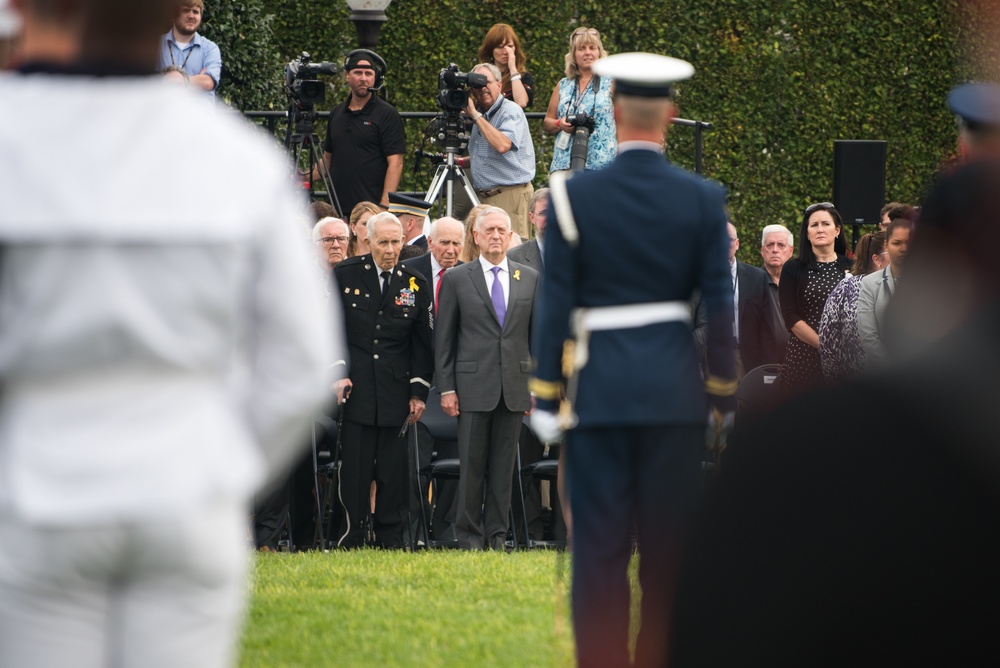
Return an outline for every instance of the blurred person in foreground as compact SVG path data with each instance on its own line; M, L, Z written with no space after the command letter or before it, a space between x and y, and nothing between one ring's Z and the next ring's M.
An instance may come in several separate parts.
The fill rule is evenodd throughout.
M226 666L232 662L247 586L247 515L252 491L284 470L304 445L310 417L328 394L324 374L335 348L303 222L305 206L289 188L284 158L254 131L215 113L194 96L180 95L156 73L160 31L170 23L175 3L167 0L23 0L25 35L21 69L0 77L0 267L0 379L0 601L0 666L52 666ZM223 200L214 188L176 197L176 179L187 163L176 147L190 144L191 127L199 127L200 167L222 177ZM65 151L64 163L76 176L72 193L50 193L48 154ZM66 132L48 143L54 123Z
M969 266L965 258L973 254L988 266L994 266L994 260L985 253L995 250L983 235L988 229L972 228L964 238L956 238L953 231L960 228L964 233L968 227L923 226L923 210L921 210L921 228L914 238L914 248L908 259L906 286L893 299L883 336L891 356L902 359L918 353L956 327L974 305L983 280L976 267ZM961 84L952 90L947 97L948 108L953 112L959 128L958 147L963 165L1000 160L1000 84L985 82ZM960 197L969 197L974 184L956 181L951 192L947 191L939 197L951 197L953 205L958 206ZM930 261L925 255L937 247L936 263ZM968 175L978 175L977 170L969 170ZM921 270L912 272L910 268L919 266ZM961 244L969 244L966 250Z
M862 279L874 272L881 272L888 264L885 249L885 232L879 231L863 235L857 244L852 275L841 281L829 295L823 310L818 331L820 343L819 348L824 378L829 383L861 375L865 369L865 353L858 324L858 301Z
M659 666L665 662L674 583L687 523L701 487L701 460L706 438L706 416L713 407L709 435L714 442L717 425L731 425L736 385L732 333L733 294L728 262L724 189L672 165L662 156L665 134L676 109L671 100L674 82L693 75L691 64L663 56L635 53L612 56L595 64L594 73L614 79L619 155L605 170L553 174L545 240L545 277L541 288L535 336L536 368L531 387L538 399L531 425L542 440L553 442L566 432L569 496L572 505L574 558L572 604L578 663L583 666L627 666L630 605L628 566L633 550L633 527L639 544L640 623L634 665ZM691 327L690 297L699 288L708 315L708 380L703 381ZM608 244L607 225L611 219L627 222L617 228L617 244ZM574 403L563 403L562 418L556 413L564 396Z
M917 313L926 321L944 319L935 336L903 363L875 376L797 398L743 433L747 447L731 454L695 527L686 553L675 612L673 666L792 666L897 665L902 666L989 665L998 660L995 640L1000 594L1000 452L996 445L997 379L1000 375L1000 279L994 255L1000 244L1000 161L976 161L940 179L927 197L906 263L906 279L890 304L886 318L902 318L907 333ZM849 435L837 428L822 428L842 406L857 406Z
M15 11L11 5L11 0L0 0L0 70L6 69L12 57L16 39L20 31L21 21L19 12Z

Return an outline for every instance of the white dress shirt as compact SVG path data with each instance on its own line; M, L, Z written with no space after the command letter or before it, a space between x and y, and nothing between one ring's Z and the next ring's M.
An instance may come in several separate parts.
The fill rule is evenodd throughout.
M479 261L483 269L488 292L492 295L492 291L494 280L494 275L492 270L494 266L498 266L502 269L496 274L496 279L500 280L503 291L505 305L509 306L509 285L510 277L507 259L505 255L498 265L494 265L480 254Z

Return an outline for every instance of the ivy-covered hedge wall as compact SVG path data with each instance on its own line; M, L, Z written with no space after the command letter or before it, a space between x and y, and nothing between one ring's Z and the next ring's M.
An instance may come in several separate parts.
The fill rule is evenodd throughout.
M741 259L759 264L759 230L768 223L783 223L795 232L804 205L832 198L832 148L835 139L885 139L888 143L887 198L916 203L941 163L953 155L957 130L944 102L948 89L975 72L962 56L969 47L960 17L961 0L653 0L559 0L543 4L521 0L394 0L377 49L390 65L387 98L402 111L434 111L438 71L453 61L465 69L474 64L477 47L492 23L512 23L528 53L528 68L536 76L536 99L531 111L543 111L562 72L569 34L579 25L598 28L610 53L639 50L663 53L691 61L697 70L694 78L679 88L678 101L681 117L712 122L715 130L705 135L704 173L729 187L733 218L742 236ZM346 4L296 0L272 0L265 4L279 65L262 56L253 73L276 82L282 79L281 65L305 49L317 60L339 61L357 42ZM693 131L675 126L670 133L670 159L691 169L694 165ZM536 121L537 186L545 183L552 142ZM227 6L255 7L259 2L209 0L206 29ZM430 174L411 175L412 156L407 156L402 188L426 189ZM332 81L327 107L335 105L347 93L340 76ZM408 122L409 150L418 148L423 122ZM258 108L284 108L280 95ZM250 68L243 68L240 85L251 85ZM227 68L232 54L222 47ZM258 99L233 94L231 100Z

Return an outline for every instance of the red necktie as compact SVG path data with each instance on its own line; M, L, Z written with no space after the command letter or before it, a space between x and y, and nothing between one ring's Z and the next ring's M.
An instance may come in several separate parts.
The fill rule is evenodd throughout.
M441 281L446 270L447 269L443 268L438 271L438 281L437 285L435 289L434 302L434 308L435 316L437 311L438 305L439 296L441 287Z

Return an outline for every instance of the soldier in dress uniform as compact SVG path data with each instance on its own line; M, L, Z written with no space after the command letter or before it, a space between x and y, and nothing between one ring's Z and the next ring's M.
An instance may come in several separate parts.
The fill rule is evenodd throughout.
M694 74L691 64L664 56L632 53L609 56L593 66L598 75L615 78L614 107L620 154L606 170L553 176L544 261L549 270L543 283L534 351L538 357L532 388L539 401L532 422L538 436L552 441L567 427L569 493L574 521L572 602L578 661L581 666L628 666L629 589L627 567L632 551L631 529L636 528L640 553L641 623L634 665L663 665L666 656L668 623L682 535L698 494L707 415L711 426L730 424L735 402L734 355L732 339L732 287L728 263L724 189L670 164L662 154L666 129L674 113L671 84ZM699 288L708 313L708 380L703 380L692 335L689 298ZM623 221L617 230L626 242L607 245L608 220ZM560 416L556 412L562 397L567 399Z
M369 504L370 482L375 479L377 488L373 526L377 545L384 547L403 547L406 527L408 481L406 440L399 435L404 422L415 423L423 414L434 364L432 345L433 317L431 291L423 276L397 259L403 243L403 227L392 213L379 213L368 220L367 229L371 253L341 261L334 270L342 301L349 352L346 377L337 383L338 400L343 401L346 392L350 396L343 408L341 495L348 526L337 535L339 547L357 547L364 543L363 527Z

